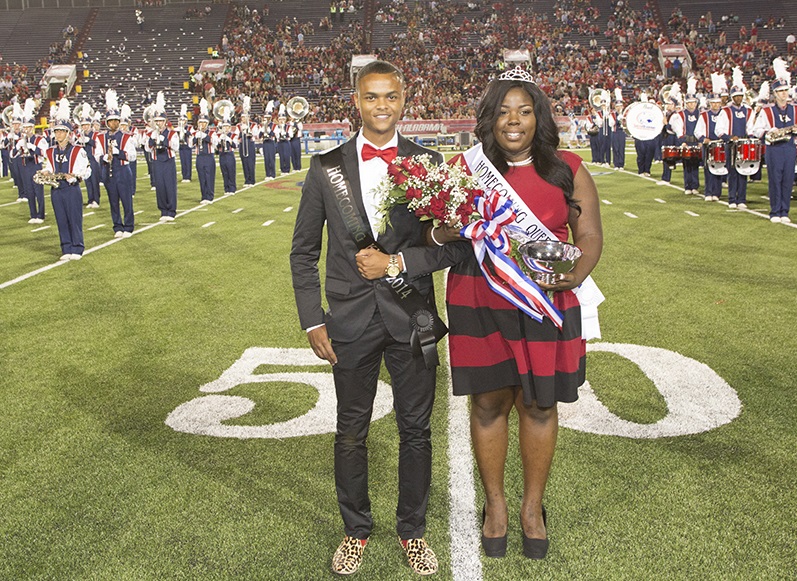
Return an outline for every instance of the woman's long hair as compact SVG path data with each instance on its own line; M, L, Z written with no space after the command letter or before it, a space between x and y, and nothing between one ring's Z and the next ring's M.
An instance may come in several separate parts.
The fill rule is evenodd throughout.
M580 208L573 196L573 174L568 164L561 159L557 153L559 142L558 129L554 120L549 99L535 83L512 80L500 81L495 79L488 86L477 108L477 121L475 133L483 145L484 153L501 174L506 174L509 168L505 156L505 152L500 148L494 135L493 130L501 111L501 106L508 91L516 87L522 88L529 94L533 102L536 121L536 129L531 148L534 166L539 176L545 181L561 189L564 193L568 205L580 212Z

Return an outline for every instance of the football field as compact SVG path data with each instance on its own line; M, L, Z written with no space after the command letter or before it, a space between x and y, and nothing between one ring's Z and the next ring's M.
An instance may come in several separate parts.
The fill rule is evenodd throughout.
M98 210L84 210L85 258L60 264L57 229L47 191L45 224L28 225L28 205L15 203L16 192L3 177L0 190L0 580L333 580L329 561L343 534L335 496L332 456L335 402L330 370L309 349L295 310L288 259L304 170L244 189L239 161L238 193L223 197L219 171L216 202L200 207L198 183L179 184L177 220L163 224L140 162L134 236L114 240L105 190ZM470 451L467 399L451 397L447 365L440 367L433 423L434 471L426 537L441 562L437 579L496 581L514 579L595 580L714 580L795 579L797 568L797 347L797 226L769 223L766 182L749 184L746 212L684 194L681 170L675 170L671 185L657 186L660 163L649 178L589 165L599 189L605 240L603 257L592 275L607 299L599 308L603 338L589 343L587 383L577 404L561 405L559 441L545 500L551 549L544 562L523 558L518 516L523 477L515 437L511 438L506 480L510 514L509 547L506 559L481 558L479 521L483 495ZM383 370L369 438L371 495L376 526L356 579L379 580L414 579L395 536L398 442L387 373ZM444 306L444 272L436 277L439 307Z

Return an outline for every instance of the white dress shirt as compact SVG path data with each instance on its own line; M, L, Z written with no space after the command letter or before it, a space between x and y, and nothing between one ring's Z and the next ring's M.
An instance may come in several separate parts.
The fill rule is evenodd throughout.
M376 156L368 161L362 161L362 149L366 143L378 149L382 149L398 146L398 134L394 133L392 139L386 144L380 147L376 146L363 136L361 131L356 138L356 146L358 158L358 166L363 202L374 239L378 239L378 225L381 218L378 202L372 192L387 174L388 163Z

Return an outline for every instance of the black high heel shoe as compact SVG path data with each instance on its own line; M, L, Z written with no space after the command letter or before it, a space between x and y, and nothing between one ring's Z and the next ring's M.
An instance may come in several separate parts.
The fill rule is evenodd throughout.
M525 533L522 526L522 518L521 521L521 531L523 535L523 553L526 558L540 560L545 558L549 547L549 542L548 538L540 539L526 537ZM543 522L547 530L547 517L544 505L542 508L542 514Z
M481 542L484 552L487 557L500 558L506 556L507 544L507 534L501 537L494 538L486 537L482 533ZM483 507L482 516L482 531L484 525L486 514L486 507Z

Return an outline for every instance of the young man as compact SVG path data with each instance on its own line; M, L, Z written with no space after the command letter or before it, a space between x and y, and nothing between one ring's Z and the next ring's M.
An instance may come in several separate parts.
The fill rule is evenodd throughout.
M196 128L191 130L191 139L196 155L196 169L200 188L202 205L210 204L214 200L215 188L216 166L214 152L218 144L218 136L216 132L209 129L209 103L203 98L200 103L201 112L197 122Z
M767 144L765 156L768 173L768 190L770 205L770 220L774 223L791 223L789 215L791 193L795 179L795 163L797 163L797 146L794 135L797 130L797 105L790 103L789 94L791 75L785 62L778 57L773 63L776 78L771 85L775 102L763 108L758 116L754 130L756 136L766 136Z
M129 163L137 157L131 134L124 133L120 130L121 112L119 108L116 93L112 88L106 92L106 125L108 130L95 136L97 144L95 154L102 164L103 180L108 195L114 233L114 238L131 238L134 228L133 194L132 187L133 178ZM124 213L120 212L120 204Z
M395 66L378 60L363 67L357 75L355 97L364 127L348 142L312 159L296 220L291 257L293 284L301 324L316 355L332 364L337 398L337 430L335 440L335 478L338 501L346 535L333 557L332 570L339 574L353 574L362 563L363 551L373 526L368 488L367 436L382 357L390 374L399 433L399 492L396 529L412 569L421 575L437 572L437 559L423 538L431 475L430 417L434 398L436 362L416 353L418 328L411 329L413 309L392 290L395 281L410 280L429 320L434 321L434 293L431 273L460 261L472 250L467 242L425 247L425 224L403 206L392 209L388 228L375 243L378 203L372 191L386 174L389 158L430 153L439 163L443 158L401 137L395 129L404 105L404 76ZM323 312L318 266L325 223L327 228L326 295L330 310Z
M81 260L84 250L84 242L82 226L83 218L82 194L79 182L86 181L92 172L88 156L83 147L70 143L69 102L63 98L59 104L53 129L56 144L45 151L43 169L44 173L60 175L56 186L51 188L51 200L58 229L62 254L59 260Z
M156 194L157 206L161 213L160 221L163 222L175 220L177 205L177 191L176 158L179 154L179 136L177 132L168 128L164 109L158 109L154 114L153 120L156 126L150 133L148 143L151 152L153 177L156 188ZM159 93L158 100L159 104L161 98Z

